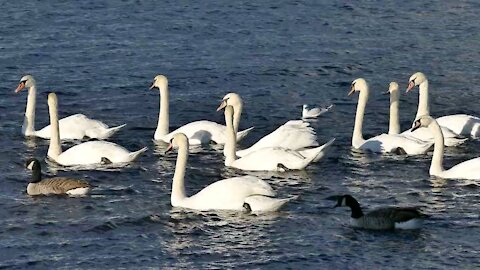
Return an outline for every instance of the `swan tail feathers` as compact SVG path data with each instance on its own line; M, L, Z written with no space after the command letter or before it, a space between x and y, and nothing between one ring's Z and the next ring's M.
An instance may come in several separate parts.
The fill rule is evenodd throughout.
M238 142L245 138L254 128L255 127L251 127L242 131L239 131L237 134L237 142Z
M115 126L117 127L108 128L104 134L103 138L107 138L111 136L117 132L122 128L126 126L126 124L121 124L123 125Z
M312 161L313 162L317 162L323 158L326 154L335 140L335 137L328 141L328 142L323 145L317 148L320 150L318 151L317 155L315 155Z
M134 161L136 159L148 149L149 148L145 147L137 151L133 152L129 154L129 161Z
M279 199L261 195L253 195L246 198L245 197L245 202L250 207L245 207L248 209L252 212L269 212L276 211L286 204L288 202L292 200L297 198L299 196L292 196L288 198Z

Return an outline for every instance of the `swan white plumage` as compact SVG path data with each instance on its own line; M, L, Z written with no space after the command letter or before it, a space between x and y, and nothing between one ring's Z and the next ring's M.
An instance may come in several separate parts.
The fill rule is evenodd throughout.
M321 108L317 107L311 108L306 104L303 104L302 111L302 118L306 119L315 118L316 118L325 113L329 111L333 106L333 104L325 108Z
M297 150L309 147L319 146L317 139L315 130L310 125L308 122L301 120L290 120L272 132L265 136L248 148L236 152L236 156L242 157L252 152L262 148L271 147L278 147ZM235 103L229 97L232 93L226 95L217 110L218 111L229 105L233 106L235 112ZM239 141L237 136L237 142Z
M192 145L208 144L212 141L218 144L225 144L225 134L226 126L210 121L202 120L189 123L169 133L169 98L168 79L163 75L157 75L154 79L154 81L150 89L157 87L159 89L160 97L160 107L158 124L154 135L154 139L166 142L169 142L175 133L184 133L189 139L189 144ZM231 97L232 103L235 98L234 102L239 112L235 116L235 128L237 132L243 105L241 98L237 95ZM240 141L254 128L252 127L238 133L237 138Z
M105 139L111 136L127 124L125 124L110 128L105 124L100 121L88 118L88 117L82 114L74 114L59 120L59 127L62 140L66 139L68 140L81 139L85 137L100 139ZM32 75L27 75L22 77L18 86L15 91L16 94L25 88L28 88L28 93L26 109L24 121L22 127L22 135L38 137L45 139L49 139L51 136L51 129L49 125L39 130L35 130L35 118L36 96L36 82Z
M58 111L57 107L58 105L57 97L55 93L50 93L48 96L48 102L50 118L51 134L50 144L47 155L58 164L66 166L77 165L85 165L107 163L124 163L133 161L141 154L147 150L146 147L134 152L130 152L125 148L114 143L103 141L90 141L79 144L72 147L63 152L61 147L59 130Z
M474 116L463 114L457 114L440 117L436 120L441 127L445 140L445 146L454 146L463 143L464 139L460 140L454 137L459 135L464 136L480 137L480 118ZM424 74L420 72L417 72L409 78L409 84L406 91L410 92L415 86L419 86L419 100L416 118L426 115L430 115L429 98L429 84L428 80ZM422 127L415 132L411 134L407 130L405 133L423 140L433 140L432 134Z
M236 141L233 123L234 108L229 105L225 107L225 118L227 129L227 141L224 148L224 153L226 157L225 162L226 166L243 170L258 171L273 171L298 170L303 169L315 160L318 160L325 155L330 146L335 139L331 140L324 145L315 148L298 151L280 147L266 147L253 151L242 157L237 159L236 154Z
M382 134L371 138L366 141L363 137L363 130L362 132L364 114L369 95L369 88L367 82L362 77L352 81L351 90L348 94L349 96L356 92L360 92L358 100L355 122L352 138L352 146L357 149L379 153L394 153L399 151L403 153L404 152L410 155L424 154L432 144L409 138L408 137L396 134ZM397 120L398 122L398 107L396 106L391 107L394 117L396 113ZM396 127L392 128L392 132L397 132ZM398 105L398 95L395 103ZM393 86L391 90L395 90Z
M414 123L412 130L422 127L427 127L433 135L435 139L433 155L429 172L431 175L447 179L480 179L480 157L468 160L458 164L447 170L444 169L443 165L444 147L442 131L437 121L428 115L426 115L418 118Z
M247 209L253 212L276 211L287 202L292 198L279 199L273 198L275 192L269 184L259 178L251 176L247 176L237 177L220 180L209 185L197 193L188 197L185 190L185 173L189 150L189 141L185 134L181 133L177 133L173 137L169 146L167 152L174 148L178 148L178 154L172 186L171 201L172 206L204 211L211 210L231 210L242 211Z

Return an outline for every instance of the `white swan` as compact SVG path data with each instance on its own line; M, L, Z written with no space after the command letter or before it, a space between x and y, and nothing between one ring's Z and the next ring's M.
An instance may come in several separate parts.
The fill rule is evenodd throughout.
M254 212L275 211L292 198L281 199L271 198L276 195L269 184L259 178L251 176L247 176L237 177L220 180L209 185L194 195L187 197L185 189L185 173L189 150L189 141L184 133L176 133L173 137L169 146L167 152L174 148L178 148L178 154L172 186L171 201L172 206L204 211L211 210L232 210L243 211L246 209Z
M316 118L321 115L329 111L333 106L333 104L325 108L321 108L317 107L311 108L306 104L303 104L302 111L302 118L305 119Z
M110 128L105 124L100 121L91 119L82 114L75 114L59 120L59 126L62 140L67 139L73 140L76 139L80 139L87 137L101 139L105 139L111 136L127 124L125 124ZM35 118L36 96L36 82L32 75L27 75L22 77L18 86L15 91L17 93L23 89L28 87L28 95L24 122L22 126L22 135L38 137L45 139L49 139L51 136L51 129L49 125L39 130L35 131Z
M259 149L269 147L278 147L296 150L320 145L317 141L316 133L307 121L299 120L290 120L283 125L277 128L276 130L265 136L248 148L236 152L237 156L242 157L251 152L256 151ZM236 109L234 100L233 100L228 97L234 93L231 93L226 95L217 110L218 111L229 105L233 106L235 111ZM237 136L237 142L239 141Z
M445 140L445 146L454 146L464 142L466 140L459 140L455 138L455 135L478 137L480 137L480 118L474 116L463 114L456 114L454 115L450 115L437 118L437 121L441 127ZM406 91L410 92L415 86L419 86L419 100L417 113L415 118L425 115L430 115L429 102L429 93L428 80L424 74L420 72L417 72L410 77L408 87ZM426 129L417 129L416 133L408 134L424 140L433 140L431 133L427 132ZM416 134L421 131L423 134Z
M364 139L362 130L364 114L369 95L369 88L367 83L362 77L352 81L351 90L348 94L349 96L356 92L360 92L358 100L355 122L352 138L352 146L357 149L379 153L397 153L395 152L405 153L411 155L416 155L425 153L431 145L430 143L408 138L408 137L396 134L382 134L366 140ZM398 121L398 95L396 101L397 106L391 106L391 115L393 112L393 117L397 117L396 121ZM396 127L392 128L392 132L397 132Z
M57 163L64 166L97 164L106 163L121 163L130 162L136 159L141 154L147 150L146 147L135 152L130 152L125 148L114 143L103 141L91 141L82 143L74 146L62 152L60 140L58 114L57 105L58 103L56 93L50 93L48 96L48 102L50 118L51 133L52 135L47 155Z
M157 87L159 89L160 97L160 107L158 124L154 135L154 139L166 142L169 142L175 133L184 133L189 139L189 144L194 145L207 144L213 141L218 144L225 144L225 133L226 127L215 122L204 120L192 122L185 125L169 133L169 100L168 79L163 75L157 75L154 79L154 81L150 89ZM237 132L243 105L241 98L237 95L236 97L232 97L232 100L236 98L235 102L238 109L238 113L235 117L235 129ZM239 141L245 137L254 128L252 127L238 133L237 137Z
M226 157L225 162L226 166L243 170L260 171L273 171L298 170L303 169L315 160L318 160L325 155L329 147L335 139L331 140L322 146L310 149L299 151L278 147L268 147L259 149L248 154L238 159L236 156L236 141L233 123L234 108L229 105L225 107L225 118L227 129L227 141L224 148L224 153Z
M455 178L453 179L480 179L480 157L468 160L456 165L446 171L443 167L443 161L444 149L443 136L442 131L437 121L428 115L424 115L417 119L414 123L412 130L417 129L421 127L427 127L433 135L435 139L434 150L430 168L429 171L430 175L431 175L447 179Z

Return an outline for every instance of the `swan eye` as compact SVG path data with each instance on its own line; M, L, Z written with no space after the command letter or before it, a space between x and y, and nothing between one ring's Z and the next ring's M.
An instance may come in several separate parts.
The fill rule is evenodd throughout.
M25 84L27 80L23 80L21 81L19 82Z
M410 81L411 82L415 84L415 82L416 78L415 78Z

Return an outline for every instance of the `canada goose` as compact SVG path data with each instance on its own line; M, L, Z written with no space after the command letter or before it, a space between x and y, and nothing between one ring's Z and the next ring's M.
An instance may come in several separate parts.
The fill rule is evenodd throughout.
M360 205L355 198L350 195L337 195L326 198L329 200L333 200L337 201L336 207L346 206L351 208L351 223L353 227L376 230L403 229L417 229L421 227L424 219L428 216L420 212L417 208L411 207L385 207L376 209L366 214L363 213Z
M37 195L65 194L74 196L77 195L84 195L90 191L91 186L87 181L65 177L58 177L42 179L41 176L41 166L39 161L35 158L27 159L26 166L28 169L32 170L32 177L30 182L27 187L27 194L32 196Z

